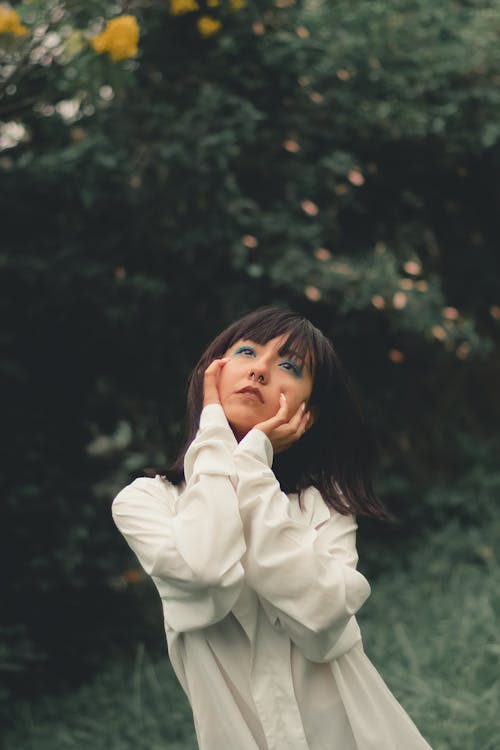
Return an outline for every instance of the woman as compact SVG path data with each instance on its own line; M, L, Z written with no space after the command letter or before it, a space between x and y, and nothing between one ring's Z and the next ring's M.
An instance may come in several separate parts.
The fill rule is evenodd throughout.
M158 589L162 601L170 660L191 704L199 747L204 750L427 750L429 746L364 654L355 614L371 592L368 582L356 569L355 515L388 518L370 483L376 452L348 380L329 340L307 320L286 309L262 308L233 323L210 344L192 374L188 394L188 439L173 467L153 478L139 478L117 495L112 506L113 519Z

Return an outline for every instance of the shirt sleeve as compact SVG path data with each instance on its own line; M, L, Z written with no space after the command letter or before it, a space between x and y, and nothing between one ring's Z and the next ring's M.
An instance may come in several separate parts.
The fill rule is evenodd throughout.
M243 583L244 572L241 562L245 546L236 490L236 472L232 451L236 442L221 407L213 403L202 411L199 430L185 456L185 487L179 496L172 485L159 477L137 479L117 494L112 505L112 515L116 525L136 555L145 572L151 575L165 604L164 611L167 625L178 631L204 627L220 620L229 612L240 594Z
M244 527L246 550L242 560L247 582L258 594L265 610L274 626L285 631L307 658L313 661L328 661L345 629L369 595L370 587L364 576L356 570L357 558L355 543L356 524L353 516L335 513L316 530L291 518L289 512L289 499L282 491L276 478L270 467L272 460L272 446L265 433L254 429L245 436L233 453L237 470L239 507Z

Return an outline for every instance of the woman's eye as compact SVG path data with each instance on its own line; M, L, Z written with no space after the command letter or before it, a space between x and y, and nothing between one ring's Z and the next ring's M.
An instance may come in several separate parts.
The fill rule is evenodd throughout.
M282 368L286 369L288 371L292 372L296 375L300 377L302 373L302 370L299 365L291 361L288 360L281 363Z
M239 347L234 353L235 355L239 354L243 354L253 356L255 353L254 349L250 347L248 347L242 346L244 347Z

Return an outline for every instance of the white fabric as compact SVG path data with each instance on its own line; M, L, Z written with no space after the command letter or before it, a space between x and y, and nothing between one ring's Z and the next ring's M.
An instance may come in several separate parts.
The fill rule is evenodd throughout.
M162 602L170 660L192 707L199 750L431 750L365 655L355 614L371 592L368 582L356 569L355 518L330 511L314 487L303 493L303 511L295 495L284 495L271 468L272 446L264 432L253 429L237 444L220 405L212 404L203 410L197 435L184 458L186 483L176 487L162 477L137 479L119 493L111 506L114 521L159 591Z

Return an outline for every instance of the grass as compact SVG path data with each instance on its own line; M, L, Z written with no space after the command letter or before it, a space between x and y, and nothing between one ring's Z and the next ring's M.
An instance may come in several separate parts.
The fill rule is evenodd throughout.
M498 627L500 610L500 567L498 563L487 567L467 565L457 566L446 575L438 578L433 576L431 563L408 573L398 573L386 578L374 587L371 604L360 617L366 652L433 748L437 750L500 750L500 632Z
M412 559L409 568L389 570L374 584L372 595L359 616L367 654L435 750L500 750L500 637L498 624L500 611L500 565L488 543L479 535L484 561L470 562L469 535L451 527L437 535ZM16 706L5 742L5 750L190 750L196 749L190 710L165 656L154 659L139 646L135 662L114 664L95 677L91 683L64 697L44 697L35 703Z
M190 708L170 666L167 656L154 661L140 644L134 663L126 662L114 664L96 676L91 683L66 696L46 696L33 705L26 703L17 707L11 721L13 726L8 732L4 746L5 750L114 750L196 750L197 746L195 739Z

